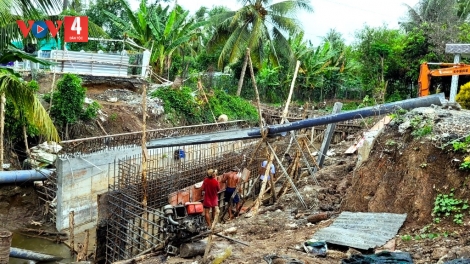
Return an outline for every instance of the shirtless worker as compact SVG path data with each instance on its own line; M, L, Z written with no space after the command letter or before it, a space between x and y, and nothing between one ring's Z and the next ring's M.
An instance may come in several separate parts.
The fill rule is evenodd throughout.
M220 190L219 183L217 180L217 170L209 169L207 172L207 176L204 180L201 188L204 193L203 203L205 219L210 229L211 227L211 217L210 212L212 209L212 219L215 219L216 211L217 213L219 209L218 204L218 193Z
M229 204L228 213L229 211L229 219L232 220L233 218L232 209L232 205L233 205L238 209L237 205L240 199L238 193L234 196L232 203L232 204L229 203L231 198L233 194L236 190L237 189L240 178L238 175L239 171L239 169L236 165L235 167L231 169L232 170L228 172L223 174L223 178L221 182L226 184L226 189L224 195L224 201Z

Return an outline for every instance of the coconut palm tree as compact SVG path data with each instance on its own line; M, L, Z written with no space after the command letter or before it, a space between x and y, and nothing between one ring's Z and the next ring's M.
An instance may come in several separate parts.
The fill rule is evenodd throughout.
M402 23L402 25L406 30L410 30L414 27L416 27L424 23L435 23L451 25L455 24L457 21L461 21L465 20L465 17L459 17L459 9L458 0L448 0L444 1L440 0L421 0L414 8L406 4L403 4L407 7L408 19L406 22ZM461 14L469 14L463 12Z
M281 58L286 58L293 64L295 60L290 46L286 34L293 34L300 31L299 22L294 18L300 10L313 11L309 0L286 0L279 2L271 0L238 0L243 4L242 8L236 11L229 11L213 17L212 22L214 25L218 25L217 32L209 42L209 47L214 47L220 45L224 46L217 62L220 69L225 65L234 63L240 59L245 53L246 48L250 48L252 60L256 67L262 67L262 63L263 59L268 58L277 67Z
M49 140L59 141L59 137L56 129L52 121L47 113L32 90L30 90L22 80L10 70L6 69L0 69L0 170L3 170L4 134L4 112L6 100L11 100L16 109L21 107L27 121L35 125L44 136ZM14 49L7 49L13 39L17 39L20 34L15 22L15 17L19 14L33 19L40 17L40 13L52 13L57 11L61 4L61 0L1 0L0 5L0 63L4 63L12 61L20 61L27 59L33 62L45 63L21 51Z
M47 140L59 141L58 133L50 117L32 90L28 88L25 82L20 79L17 75L10 70L6 69L0 69L0 171L3 167L4 133L4 112L6 100L10 100L16 109L20 109L27 121L37 127L41 134L45 136ZM40 63L43 62L19 50L9 49L11 50L4 50L0 57L0 63L3 63L11 61L22 61L23 59L27 59L33 62Z

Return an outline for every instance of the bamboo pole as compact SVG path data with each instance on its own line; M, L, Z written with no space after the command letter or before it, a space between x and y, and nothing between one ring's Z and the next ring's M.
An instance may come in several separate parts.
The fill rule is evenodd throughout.
M55 81L56 77L56 71L54 68L53 79L51 85L50 99L49 104L49 108L47 109L47 113L49 114L52 107L53 98L54 94ZM55 56L55 65L57 65L57 53Z
M147 86L145 82L143 86L142 99L142 138L141 145L142 149L141 172L141 177L143 194L142 203L143 209L143 213L142 218L144 219L143 224L143 238L145 242L144 247L148 247L148 225L147 204L148 194L147 171L148 151L146 147L146 127L147 107L146 103L147 95Z
M289 104L290 106L291 99L293 92L294 87L298 72L300 65L300 61L297 61L295 69L293 78L291 84L289 94L286 103L285 107L282 113L280 124L282 124L286 121L286 117L288 112Z
M275 177L269 177L270 182L270 186L271 198L273 199L273 203L277 202L276 201L275 183L273 178Z
M261 204L265 192L268 179L271 170L271 166L273 162L275 153L275 148L274 151L270 153L270 156L266 165L266 168L258 197L255 201L251 210L251 216L255 215L258 211L259 207ZM271 186L272 189L275 186Z
M75 254L74 241L74 211L71 211L69 214L69 233L70 243L71 255L73 256L74 252Z
M207 104L209 107L211 113L214 119L214 122L217 123L218 123L218 121L215 116L210 106L208 99L204 90L202 86L201 80L199 79L197 83L198 90L203 94Z
M278 163L280 167L286 176L288 181L290 182L291 186L295 193L298 197L303 206L307 209L308 209L308 207L305 203L301 194L300 193L292 180L292 179L288 174L281 162L275 154L276 152L276 146L273 148L269 142L266 142L267 145L271 151L272 155L272 157L276 158L276 160Z
M289 169L288 167L288 173L290 177L293 177L295 170L298 168L300 160L300 153L298 150L296 153L296 156L293 162L292 167L291 165ZM278 199L283 195L286 193L289 188L289 182L286 178L286 180L281 188L278 193Z
M259 117L259 121L260 129L263 129L262 114L260 99L258 90L254 73L251 57L249 48L248 50L247 48L248 61L249 63L250 72L253 86L255 91L257 106Z
M84 259L82 260L88 260L88 254L89 238L89 232L88 228L85 232L85 238L83 250L82 252L83 252Z
M208 263L208 258L210 250L212 243L213 236L215 227L218 222L219 215L220 211L218 207L216 207L213 209L217 208L215 215L215 217L211 227L210 233L207 239L207 243L203 258L202 263Z

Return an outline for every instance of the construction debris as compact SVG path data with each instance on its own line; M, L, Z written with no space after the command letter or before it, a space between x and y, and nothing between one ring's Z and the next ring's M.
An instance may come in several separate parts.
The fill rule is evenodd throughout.
M179 252L180 257L185 258L189 258L194 257L199 255L203 255L207 244L205 241L201 240L200 241L196 241L191 243L185 243L181 245L179 249L180 254Z
M54 142L45 142L36 146L35 146L30 149L31 154L30 157L25 160L25 164L29 164L33 168L41 168L49 166L54 164L54 163L57 158L57 153L63 148L58 143Z
M328 213L326 212L319 212L321 213L314 214L307 217L307 221L314 224L324 220L328 219Z
M405 220L407 215L405 214L381 213L364 213L342 212L329 227L319 230L314 234L313 239L318 240L323 240L329 243L367 250L368 249L383 245L392 238L394 237Z
M352 255L347 259L343 259L341 263L344 264L352 264L385 263L401 263L399 264L413 263L410 253L404 252L392 252L384 251L377 254L369 255Z

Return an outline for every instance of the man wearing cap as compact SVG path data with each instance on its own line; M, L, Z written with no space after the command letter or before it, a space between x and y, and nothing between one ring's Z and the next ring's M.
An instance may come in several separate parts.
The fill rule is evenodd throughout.
M217 170L209 169L207 172L207 176L204 180L201 188L204 193L203 203L205 219L210 229L211 225L211 218L210 211L212 208L212 219L215 219L215 215L218 210L218 193L220 190L219 183L217 180Z
M233 198L232 204L229 203L231 198L236 190L237 189L240 178L238 174L240 169L236 166L235 166L228 172L223 174L223 178L221 182L226 183L226 187L224 195L224 201L229 204L228 213L229 211L229 219L232 220L233 218L232 209L232 205L234 205L237 209L237 205L240 199L239 200L238 192Z

